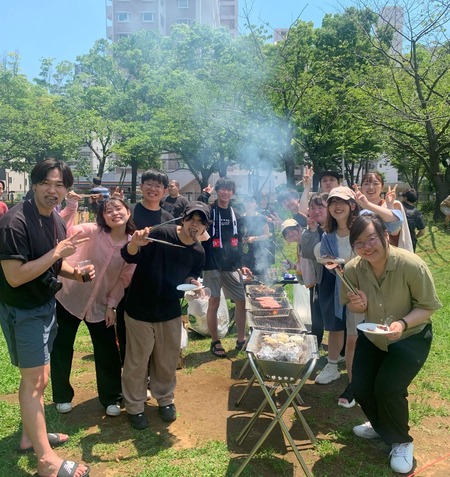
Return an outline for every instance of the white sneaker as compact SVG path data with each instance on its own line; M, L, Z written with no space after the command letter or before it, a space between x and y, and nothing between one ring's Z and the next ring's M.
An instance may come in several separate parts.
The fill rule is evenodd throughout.
M413 456L414 446L412 442L408 442L406 443L396 444L392 444L392 449L390 455L390 464L391 468L394 472L401 473L408 473L412 470L413 466Z
M331 365L329 362L322 370L319 375L315 378L315 383L318 384L327 384L340 378L340 373L336 365Z
M380 438L381 437L373 428L370 422L368 421L361 425L360 425L353 427L353 431L356 436L368 439Z
M68 402L64 403L57 403L56 406L57 411L62 414L71 412L73 408L71 402Z
M120 406L119 404L112 404L114 405L109 405L106 409L106 414L109 416L115 417L120 415L121 411Z

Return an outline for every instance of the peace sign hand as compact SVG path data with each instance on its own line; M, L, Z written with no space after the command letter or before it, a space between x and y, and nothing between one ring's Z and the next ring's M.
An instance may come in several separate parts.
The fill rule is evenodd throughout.
M388 186L388 190L385 197L387 207L390 209L394 208L394 203L396 199L397 195L396 191L397 187L397 183L392 189L390 188L392 187Z

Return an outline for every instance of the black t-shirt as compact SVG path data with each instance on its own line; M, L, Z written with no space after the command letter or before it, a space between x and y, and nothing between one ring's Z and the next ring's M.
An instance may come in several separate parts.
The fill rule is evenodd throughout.
M175 219L181 216L188 203L188 201L185 197L180 195L173 199L170 195L161 200L161 208L168 212L172 214Z
M58 242L66 238L66 230L64 220L54 211L50 217L40 215L38 210L33 201L25 201L15 206L0 219L0 260L16 259L25 263L37 259L55 247ZM0 300L8 305L23 309L32 309L47 303L54 295L46 284L42 281L42 276L20 286L14 288L9 285L0 266ZM61 270L62 259L60 259L49 269L55 278Z
M186 248L174 247L154 242L142 247L137 255L129 255L125 245L122 249L122 256L127 263L137 263L126 299L125 310L129 316L140 321L153 322L168 321L181 315L180 298L184 297L184 292L178 291L175 287L185 282L188 277L198 279L203 268L205 253L199 241L192 245L185 245L178 239L177 226L172 224L167 224L151 232L149 236L183 246Z
M240 216L234 211L235 216L237 223L237 233L235 233L231 210L230 206L226 209L218 207L217 202L213 205L212 212L213 223L208 230L210 237L208 241L202 242L206 254L204 270L234 271L242 265L242 224ZM218 227L219 222L218 218L219 214L221 226L219 234Z
M137 203L133 210L133 219L135 223L137 230L140 230L144 228L153 226L158 225L174 218L172 214L160 208L156 211L147 209L141 203Z
M413 243L417 241L416 234L416 230L423 230L426 225L425 225L422 213L416 208L408 203L404 202L403 204L408 223L408 225Z

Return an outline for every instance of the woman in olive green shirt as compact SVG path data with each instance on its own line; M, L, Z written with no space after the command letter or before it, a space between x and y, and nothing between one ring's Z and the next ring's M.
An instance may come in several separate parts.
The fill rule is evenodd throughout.
M355 398L368 418L368 422L353 428L354 434L364 438L381 438L391 447L390 464L394 472L407 473L413 468L413 439L409 434L407 388L422 367L428 356L432 339L431 316L435 310L441 307L430 272L425 262L416 255L389 244L389 237L384 223L377 215L367 214L354 219L350 232L350 244L358 256L345 266L345 276L358 289L358 294L350 293L342 287L341 302L355 313L365 313L367 323L384 324L386 319L390 317L389 333L376 335L359 332L353 365L353 378L352 385Z

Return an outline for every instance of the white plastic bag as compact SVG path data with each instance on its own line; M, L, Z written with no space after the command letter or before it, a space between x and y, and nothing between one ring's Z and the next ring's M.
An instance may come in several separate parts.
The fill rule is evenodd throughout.
M297 311L304 325L311 325L311 318L310 295L310 290L303 285L299 284L295 284L293 287L293 301L294 309Z
M186 349L188 344L188 333L183 320L181 322L181 344L180 348L183 353Z
M201 299L195 299L189 302L187 312L189 316L189 327L196 332L204 336L210 336L207 321L207 313L209 300ZM229 315L227 303L222 290L221 292L220 302L217 315L218 323L218 334L219 338L223 338L227 334L229 326Z

